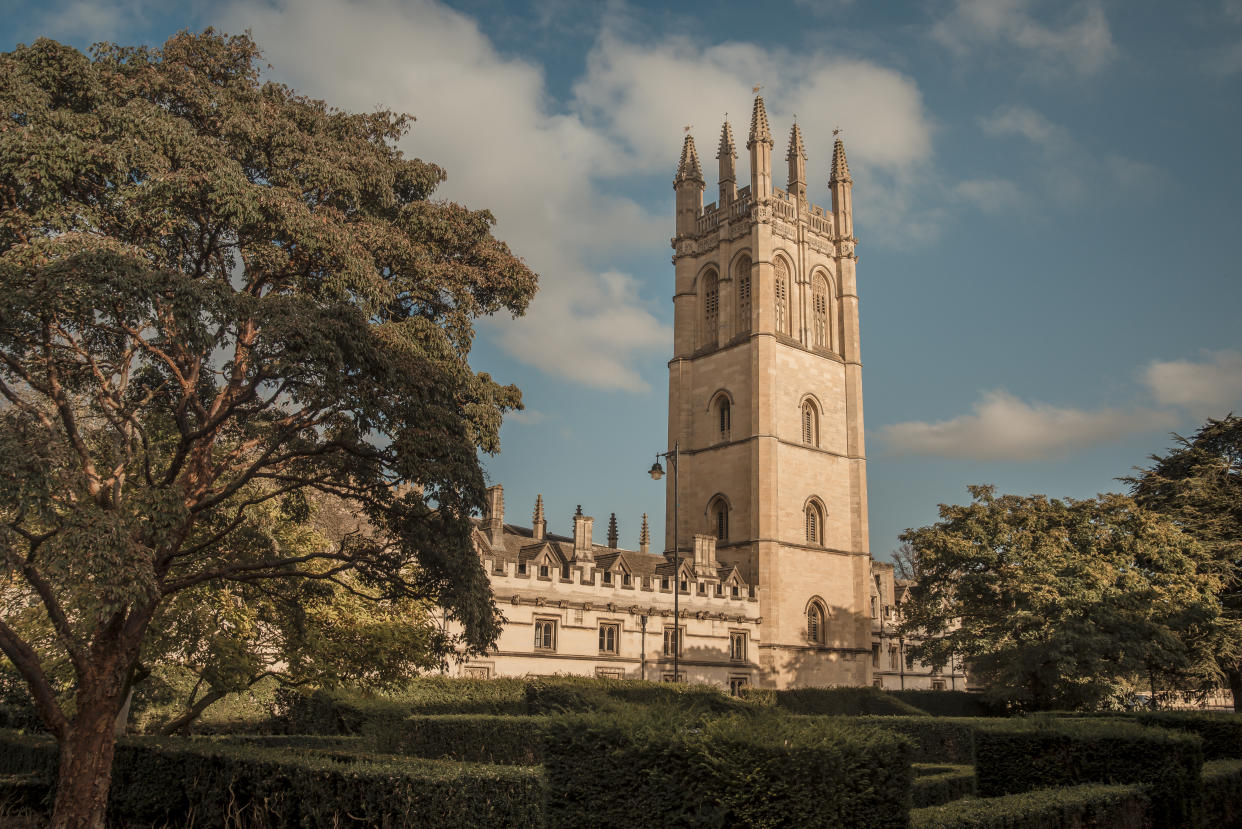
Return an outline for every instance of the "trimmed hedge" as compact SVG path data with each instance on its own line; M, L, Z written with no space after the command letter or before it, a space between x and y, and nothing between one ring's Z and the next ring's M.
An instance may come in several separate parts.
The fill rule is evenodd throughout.
M753 690L747 689L743 698L762 705L772 705L795 714L814 715L887 715L928 716L925 712L879 689L872 687L826 687L822 688L804 688L772 691L764 689Z
M975 784L974 767L966 765L929 765L922 768L915 766L912 793L912 805L917 808L944 804L975 795Z
M620 706L663 706L695 713L723 713L753 709L754 704L728 695L717 686L586 677L560 676L531 680L525 685L526 714L533 715L598 712L615 710Z
M109 810L111 820L143 823L224 827L226 822L306 829L338 826L343 816L366 825L391 826L534 827L543 826L543 785L537 769L424 760L395 762L393 758L328 749L263 748L251 741L203 738L189 740L140 738L122 740L117 745ZM0 755L8 765L11 755L23 755L44 769L55 764L56 744L22 735L0 734Z
M418 757L501 764L532 765L542 763L548 717L514 717L483 715L440 715L411 717L374 735L376 751Z
M1125 720L1040 718L992 723L975 731L976 782L980 797L994 797L1043 788L1072 786L1083 783L1141 783L1151 798L1153 822L1156 827L1195 827L1202 812L1202 789L1200 779L1203 761L1202 740L1194 734L1146 727Z
M994 798L960 800L944 805L913 809L910 813L910 829L1059 829L1064 826L1097 829L1145 829L1152 825L1148 813L1150 800L1140 785L1112 785L1088 784L1060 789L1046 789Z
M913 743L912 760L917 763L974 764L974 733L985 723L977 718L958 718L919 716L874 716L870 717L851 717L847 722L881 728L901 734Z
M1205 805L1203 826L1215 829L1242 829L1242 760L1216 760L1204 763L1202 778Z
M896 690L884 692L895 698L931 716L944 717L1002 717L1008 715L1004 705L990 700L979 693L965 691L916 689L918 690Z
M1205 760L1242 759L1242 716L1229 713L1160 711L1147 712L1137 712L1132 716L1139 724L1191 732L1202 737Z
M693 827L740 825L752 827L905 827L910 801L911 775L907 741L894 734L848 726L842 722L797 720L770 712L691 718L682 712L654 709L597 715L571 715L550 721L545 759L548 827L610 827L635 825Z

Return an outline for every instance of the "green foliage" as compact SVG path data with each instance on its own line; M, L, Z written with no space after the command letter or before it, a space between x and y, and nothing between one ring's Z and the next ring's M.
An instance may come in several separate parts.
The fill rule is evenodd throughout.
M388 693L378 693L349 688L326 689L289 687L279 689L276 695L275 711L280 729L286 733L325 734L360 734L374 721L381 727L413 715L468 714L522 715L528 712L525 694L527 681L523 679L503 678L484 680L432 676L419 678L408 683L401 690Z
M912 768L915 775L912 788L912 804L914 808L940 805L975 795L974 767L968 765L928 766L921 768L917 765Z
M398 723L389 723L373 732L375 749L380 752L420 757L499 764L532 765L542 763L548 718L539 716L523 717L489 715L462 714L458 715L420 715L408 718Z
M964 717L994 717L1005 716L1007 712L1004 705L977 692L917 689L888 691L886 693L919 710L933 716Z
M1059 789L1046 789L993 798L960 800L945 805L914 809L910 814L910 829L1061 829L1067 827L1086 829L1145 829L1152 825L1147 813L1149 801L1141 786L1088 784Z
M1203 640L1212 664L1200 667L1200 679L1204 685L1214 685L1222 672L1234 694L1236 710L1242 710L1242 417L1231 414L1221 419L1210 418L1189 438L1175 435L1177 445L1164 455L1151 455L1151 466L1126 479L1138 504L1166 515L1208 550L1224 612Z
M862 827L905 827L911 781L907 744L900 737L824 719L796 719L769 712L702 717L668 709L651 708L598 715L571 715L551 720L545 762L549 827L596 827L633 825L636 821L652 826L687 827L749 826Z
M1203 825L1215 829L1239 829L1242 825L1242 760L1215 760L1204 763L1202 778L1205 805Z
M993 797L1041 788L1072 786L1089 782L1142 784L1152 799L1152 814L1156 827L1195 826L1202 809L1201 773L1203 762L1202 740L1195 735L1162 729L1143 727L1131 722L1099 718L1057 718L1042 717L1018 721L992 721L975 732L975 757L977 788L981 797Z
M929 717L925 716L884 716L852 717L847 722L889 730L908 738L912 744L912 757L915 762L930 763L974 764L974 734L986 721L976 718Z
M860 715L891 715L910 716L927 715L923 711L895 696L873 687L829 687L825 688L802 688L775 691L775 706L795 714Z
M973 677L986 684L990 697L1029 709L1092 709L1120 692L1131 677L1183 676L1197 664L1196 642L1214 625L1221 608L1215 591L1218 580L1200 546L1169 520L1142 509L1126 496L1105 494L1093 499L1063 501L1039 496L996 496L991 487L970 487L974 501L969 506L940 506L940 522L901 535L914 551L915 583L903 608L903 634L918 641L909 652L934 665L944 665L953 657L966 660Z
M649 706L656 705L667 706L688 712L715 713L749 710L752 706L747 702L727 695L716 686L586 677L565 676L532 680L526 683L525 692L528 714L546 714L572 712L594 712L611 710L623 705Z
M1234 714L1221 714L1205 712L1156 711L1152 712L1137 712L1132 716L1139 724L1195 733L1202 738L1205 760L1242 759L1242 716Z
M337 827L345 817L366 825L442 827L542 827L542 783L536 769L412 760L397 762L392 758L345 750L322 742L268 740L256 742L231 739L166 739L136 738L119 742L108 815L114 820L151 825L165 822L222 828L232 822L273 827ZM3 764L31 763L43 770L54 768L56 748L51 741L0 733Z

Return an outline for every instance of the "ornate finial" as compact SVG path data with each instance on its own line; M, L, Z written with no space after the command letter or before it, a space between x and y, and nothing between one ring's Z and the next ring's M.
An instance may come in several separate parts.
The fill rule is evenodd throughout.
M721 134L717 156L718 159L737 158L737 153L730 124L726 119L722 126Z
M771 146L773 143L763 98L756 93L753 110L747 148L752 149L756 143L764 142Z
M834 147L829 182L830 186L837 183L852 183L844 148L843 142L838 136L834 142ZM840 133L840 129L833 131Z
M802 135L799 127L795 121L791 131L786 159L791 160L797 158L806 159L807 155L804 146Z
M683 132L688 134L691 130L693 126L688 124L683 127Z
M583 514L582 507L579 503L576 508L575 517L582 516Z
M693 136L687 133L684 140L682 153L675 181L675 185L688 181L696 182L700 184L704 183L701 166L698 158Z
M537 495L533 515L533 520L536 524L544 520L544 507L541 493Z
M614 511L610 516L608 534L608 546L611 548L617 548L619 539L618 532L616 515Z
M645 544L650 544L650 534L648 522L648 517L646 513L643 513L642 518L642 524L640 534L640 543Z
M760 91L763 87L761 84L757 84L752 87L752 94L759 95Z
M834 127L832 135L833 134L834 138L841 134L843 130L838 127Z

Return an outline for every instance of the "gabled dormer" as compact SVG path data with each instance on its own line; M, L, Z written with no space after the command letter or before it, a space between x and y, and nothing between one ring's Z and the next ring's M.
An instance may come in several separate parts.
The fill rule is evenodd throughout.
M618 553L611 555L596 555L596 569L601 572L601 585L626 588L635 586L634 569L626 559L624 553Z
M526 546L520 549L517 570L518 575L550 580L557 577L566 578L568 574L569 561L557 548L553 543L545 542Z

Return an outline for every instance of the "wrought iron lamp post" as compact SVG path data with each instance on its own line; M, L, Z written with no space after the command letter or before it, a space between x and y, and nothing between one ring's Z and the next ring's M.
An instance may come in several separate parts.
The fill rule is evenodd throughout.
M679 508L678 466L679 450L679 442L675 442L671 452L656 453L656 460L649 471L652 480L661 480L664 475L664 470L660 463L660 457L669 460L673 476L674 507L673 559L674 569L672 583L674 594L674 624L673 628L674 642L673 652L674 668L674 682L680 681L679 658L682 642L679 607L680 581L679 526L678 518Z

